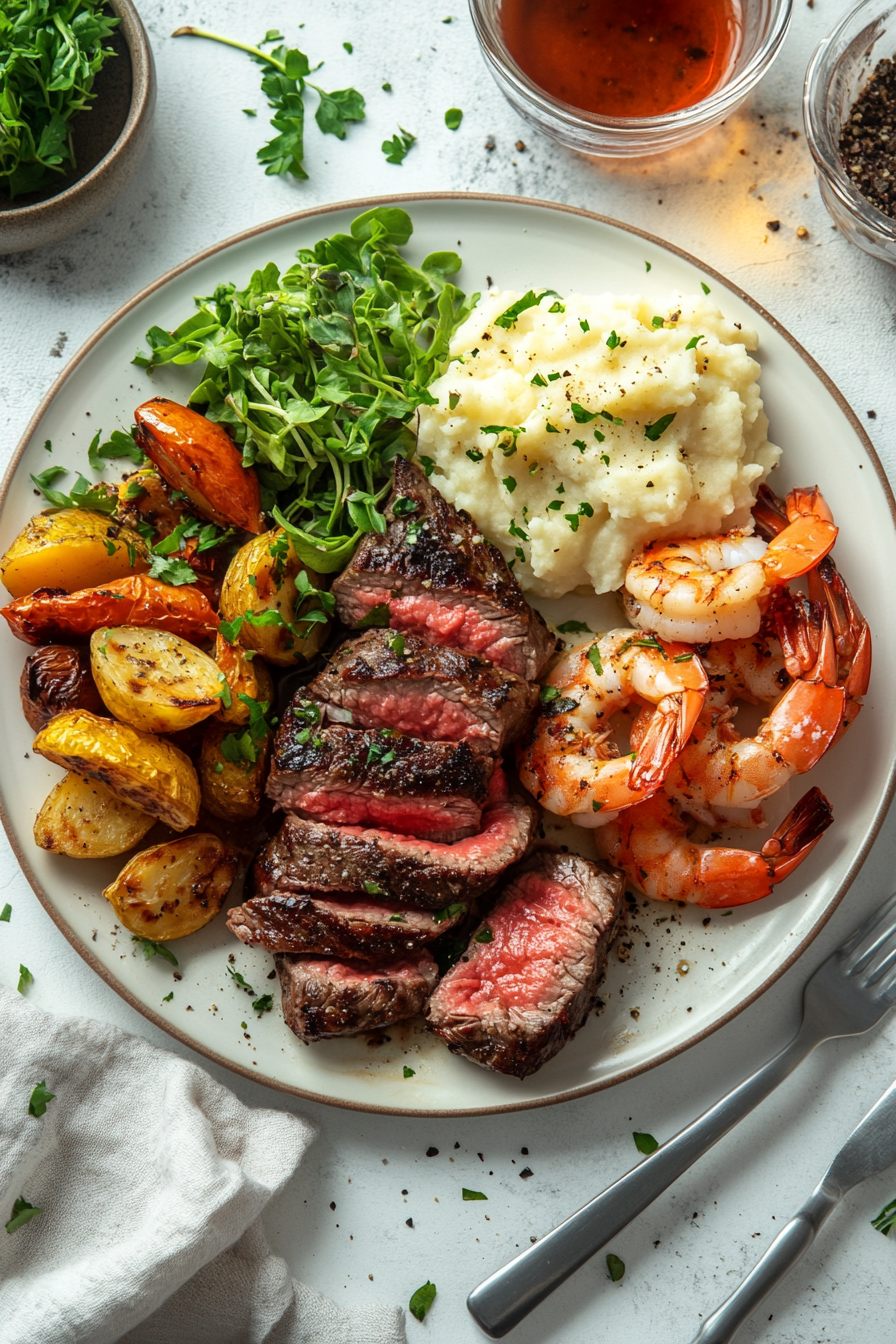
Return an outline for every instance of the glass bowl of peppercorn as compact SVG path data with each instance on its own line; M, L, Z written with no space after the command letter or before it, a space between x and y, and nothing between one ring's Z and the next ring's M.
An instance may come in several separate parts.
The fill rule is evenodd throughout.
M864 0L836 25L817 47L807 70L803 101L806 133L823 199L837 227L851 241L873 256L896 266L896 2Z

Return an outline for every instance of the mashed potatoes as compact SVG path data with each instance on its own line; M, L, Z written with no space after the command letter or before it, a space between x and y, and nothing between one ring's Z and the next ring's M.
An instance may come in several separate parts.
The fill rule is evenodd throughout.
M769 442L757 381L759 366L746 352L757 347L756 333L736 327L706 297L671 295L666 303L636 295L547 295L496 322L525 296L506 291L488 293L453 338L449 368L429 389L439 404L421 408L418 451L442 494L467 511L512 563L524 588L544 597L557 597L583 584L601 593L620 587L631 553L647 540L662 536L711 534L746 523L757 485L777 463L781 451Z

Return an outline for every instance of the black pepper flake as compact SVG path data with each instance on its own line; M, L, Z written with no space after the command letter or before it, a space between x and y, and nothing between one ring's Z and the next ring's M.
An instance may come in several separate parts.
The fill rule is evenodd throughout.
M426 1151L426 1157L433 1157L439 1155L439 1150L435 1147L430 1146Z
M875 410L867 410L866 413L867 418L873 420L877 418Z
M331 1202L329 1206L332 1211L335 1211L336 1207L336 1206L335 1202Z
M454 1147L455 1149L459 1149L461 1147L460 1146L459 1142L455 1142Z
M407 1196L409 1192L408 1191L407 1189L403 1189L400 1193L404 1196Z
M767 229L772 232L777 232L780 230L781 224L779 220L769 220L766 225Z
M527 1156L529 1155L529 1151L527 1147L522 1147L520 1151L522 1155Z
M410 1228L414 1227L413 1219L409 1217L406 1221L406 1225Z
M878 63L856 101L841 131L839 146L842 163L853 185L872 205L891 218L896 218L896 173L893 168L896 151L896 63L885 58Z
M526 1179L531 1178L534 1174L531 1168L527 1166L519 1173L520 1179Z

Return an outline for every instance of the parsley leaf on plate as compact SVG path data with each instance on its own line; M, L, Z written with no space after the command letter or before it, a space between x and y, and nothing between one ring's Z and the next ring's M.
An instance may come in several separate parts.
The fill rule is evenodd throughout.
M42 1210L34 1206L20 1196L14 1202L11 1218L6 1222L5 1226L7 1233L12 1234L34 1218L40 1215Z
M435 1283L427 1281L424 1285L417 1289L412 1296L409 1303L409 1309L412 1315L420 1322L424 1320L434 1301L437 1291Z
M49 1102L55 1099L55 1095L47 1089L45 1079L34 1087L31 1094L28 1107L28 1114L33 1117L40 1118L45 1114Z
M143 951L144 957L147 961L156 956L160 956L174 966L178 966L178 961L174 953L163 943L132 934L131 941L139 944Z
M398 132L389 140L384 140L381 147L388 163L401 165L418 137L399 126Z
M633 1139L636 1147L639 1152L645 1155L650 1155L659 1148L659 1144L653 1136L647 1133L639 1132L633 1132Z

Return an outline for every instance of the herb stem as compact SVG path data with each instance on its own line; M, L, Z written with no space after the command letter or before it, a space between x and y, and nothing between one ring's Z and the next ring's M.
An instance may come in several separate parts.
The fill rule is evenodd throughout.
M285 73L285 64L277 60L269 54L264 52L259 48L194 26L184 26L172 32L172 37L189 35L211 40L230 46L245 52L271 65L281 73Z

